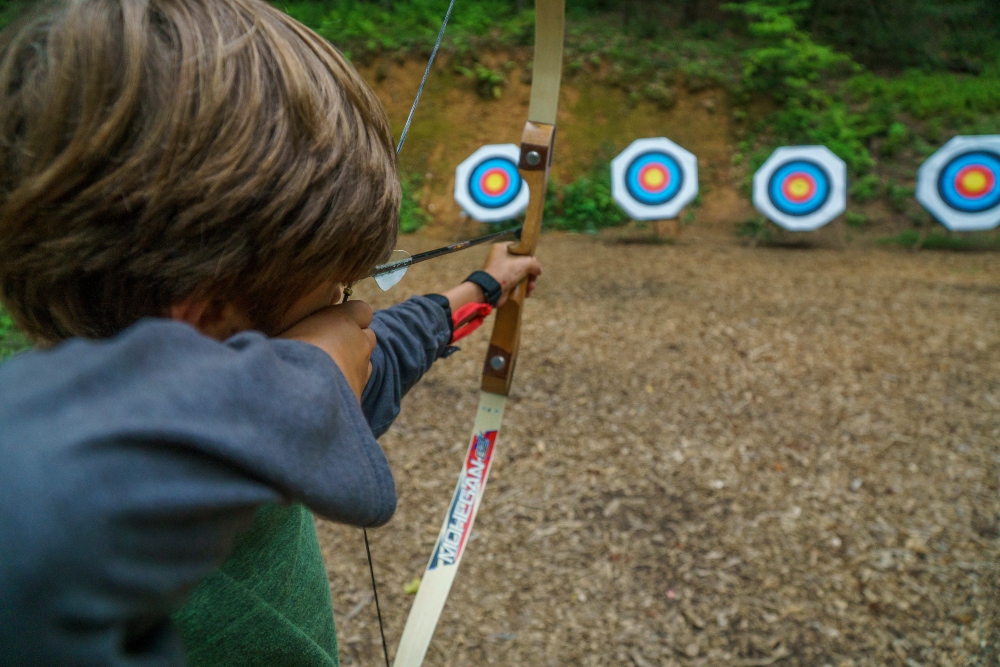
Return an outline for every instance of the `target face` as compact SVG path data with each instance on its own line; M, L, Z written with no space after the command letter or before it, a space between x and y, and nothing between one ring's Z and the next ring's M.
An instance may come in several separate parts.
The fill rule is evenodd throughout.
M674 218L698 193L697 160L694 155L666 138L636 140L612 161L612 195L616 202L634 220L655 220Z
M523 213L527 206L530 192L527 185L522 179L516 167L521 150L513 144L483 146L459 165L456 171L455 199L466 213L478 221L490 223L509 220Z
M845 163L824 146L803 146L799 147L783 147L775 151L754 176L754 203L758 210L778 225L792 231L812 231L828 223L846 209L847 176Z
M929 158L919 170L916 195L919 202L948 228L957 231L978 231L991 229L1000 225L1000 136L982 136L978 137L956 137Z

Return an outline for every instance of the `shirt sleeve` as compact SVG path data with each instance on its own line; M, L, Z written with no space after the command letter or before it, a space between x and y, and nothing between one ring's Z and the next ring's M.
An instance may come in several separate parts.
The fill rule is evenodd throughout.
M243 332L223 344L201 336L185 324L147 319L109 341L72 340L49 351L24 354L0 367L0 550L0 664L147 665L184 664L169 618L189 590L226 558L237 535L247 528L262 503L296 499L329 519L360 526L376 526L390 519L396 504L390 469L346 380L326 353L308 344Z
M443 308L427 297L415 296L404 302L375 313L371 327L377 338L376 348L371 356L372 372L362 396L362 409L376 437L380 436L387 430L399 413L402 398L431 367L436 359L447 354L451 337L451 324Z

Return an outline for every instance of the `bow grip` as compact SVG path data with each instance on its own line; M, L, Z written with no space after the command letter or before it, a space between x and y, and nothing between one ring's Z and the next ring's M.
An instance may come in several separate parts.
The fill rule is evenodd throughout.
M521 150L518 168L522 179L528 184L530 196L520 240L509 247L509 253L520 255L534 255L541 231L547 185L552 157L556 126L528 121L522 135ZM498 309L493 331L483 370L482 390L506 396L511 384L520 341L521 319L526 291L527 280L523 280L513 291L505 304Z

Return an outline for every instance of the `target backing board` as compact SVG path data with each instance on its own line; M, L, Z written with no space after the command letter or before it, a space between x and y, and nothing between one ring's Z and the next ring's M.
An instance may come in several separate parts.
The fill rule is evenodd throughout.
M916 191L916 199L948 229L955 231L980 231L992 229L1000 225L1000 135L956 136L926 160L919 170Z
M520 156L519 146L512 144L483 146L457 166L456 173L455 200L469 216L480 222L493 223L505 221L515 218L526 210L529 199L529 187L520 176L517 166Z
M779 147L753 176L753 203L758 210L769 219L789 231L813 231L828 223L846 210L847 196L847 168L845 162L824 146Z
M661 137L636 140L611 162L612 195L617 204L634 220L662 220L676 217L681 210L697 196L698 188L697 159L693 154L666 138Z

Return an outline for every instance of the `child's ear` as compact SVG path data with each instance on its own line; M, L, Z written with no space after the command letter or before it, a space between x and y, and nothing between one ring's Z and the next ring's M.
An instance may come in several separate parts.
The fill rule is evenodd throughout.
M169 319L186 322L205 335L220 340L224 340L241 331L247 330L253 327L246 316L230 302L202 295L191 295L182 301L171 306L169 310Z

